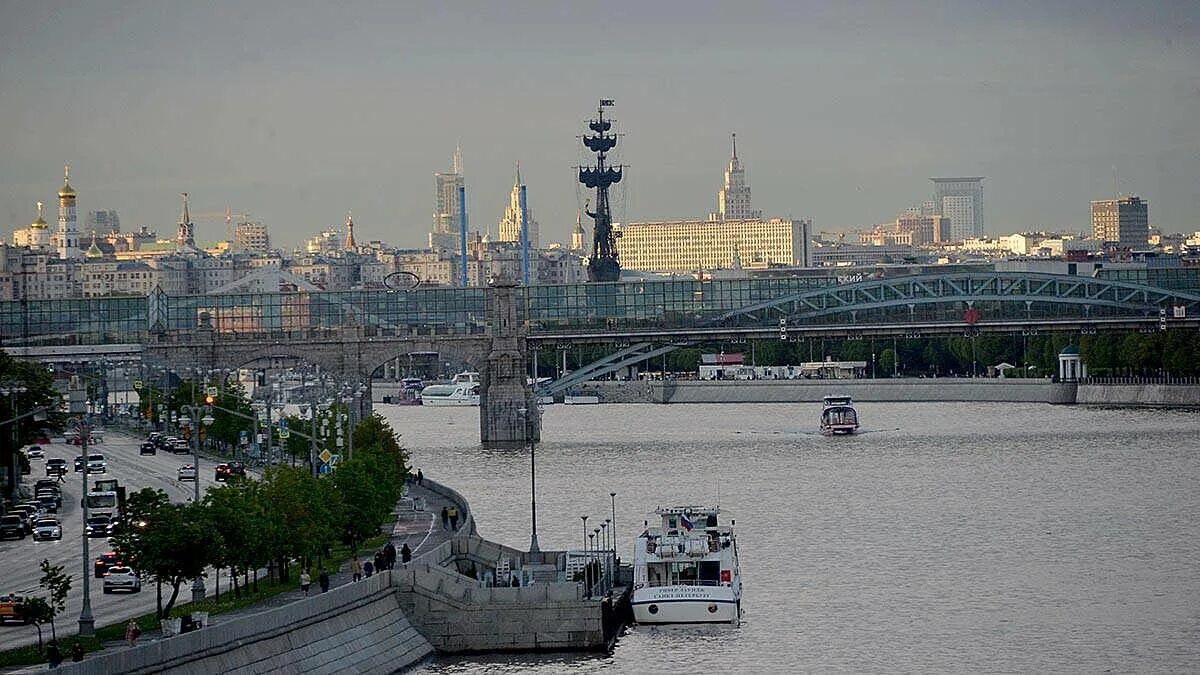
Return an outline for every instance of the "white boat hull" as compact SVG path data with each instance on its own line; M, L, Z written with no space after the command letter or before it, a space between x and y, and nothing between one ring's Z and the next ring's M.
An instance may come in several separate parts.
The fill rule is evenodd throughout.
M433 396L423 397L420 399L421 405L426 406L459 407L480 406L480 401L478 395L474 396L462 398L452 397L437 397Z
M740 619L740 599L732 587L665 586L653 588L644 588L635 590L631 599L632 608L635 621L642 624L705 623L738 623Z

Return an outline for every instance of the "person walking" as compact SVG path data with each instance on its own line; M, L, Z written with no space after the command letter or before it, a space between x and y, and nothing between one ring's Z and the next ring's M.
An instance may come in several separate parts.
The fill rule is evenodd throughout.
M57 669L61 664L63 660L63 656L56 641L51 640L46 647L46 655L49 669Z
M125 637L129 646L132 647L136 646L137 640L141 633L141 629L136 620L130 620L127 626Z
M306 568L300 575L300 587L304 597L308 597L311 580L311 578Z
M360 581L363 577L363 566L356 553L354 554L351 561L351 566L352 578L354 582Z
M322 568L318 578L320 588L322 593L328 592L330 585L330 577L328 571Z
M71 652L73 662L79 662L83 661L84 657L84 650L80 642L76 641L73 646Z
M417 485L423 486L423 473L421 469L418 469L416 474L417 478Z
M401 561L404 565L410 562L412 557L412 552L406 541L402 546L400 550Z
M449 512L447 507L443 506L441 510L441 517L443 529L448 529L449 523Z
M385 561L388 569L394 569L397 556L397 550L393 543L389 541L384 548Z
M373 559L374 567L376 572L382 572L386 567L386 558L382 550L377 550L374 555Z
M369 559L363 563L363 567L365 574L365 578L370 578L374 570L373 562Z
M450 523L450 527L451 531L456 531L457 527L458 515L458 511L455 506L451 506L448 511L448 515Z

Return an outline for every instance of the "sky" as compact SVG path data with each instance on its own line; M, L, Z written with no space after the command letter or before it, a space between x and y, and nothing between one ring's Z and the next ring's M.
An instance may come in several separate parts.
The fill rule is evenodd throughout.
M145 224L173 238L181 192L189 192L200 241L223 239L225 207L267 223L274 243L289 249L353 211L357 240L423 246L434 206L433 172L446 171L456 143L463 149L471 228L497 232L518 161L543 241L566 241L586 193L576 183L573 167L587 160L578 138L601 98L611 98L622 137L616 158L630 167L614 199L616 220L699 218L714 210L733 131L757 207L770 216L813 219L815 231L840 231L886 221L932 194L932 176L985 176L985 227L992 234L1041 229L1089 230L1089 201L1131 192L1149 200L1151 222L1171 232L1200 231L1200 3L1193 0L942 2L766 2L609 0L605 2L319 2L306 0L86 2L0 0L0 234L29 225L41 199L53 224L63 165L69 162L82 224L89 210L116 209L126 230Z

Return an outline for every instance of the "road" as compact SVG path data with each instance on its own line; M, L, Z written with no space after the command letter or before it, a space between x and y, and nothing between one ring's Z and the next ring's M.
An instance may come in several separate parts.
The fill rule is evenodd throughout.
M46 595L38 586L41 560L48 559L53 564L65 566L73 581L65 613L55 620L59 633L75 633L84 595L80 575L85 565L82 556L83 525L80 498L82 492L81 473L71 472L62 486L63 505L58 515L63 528L63 540L36 542L29 535L23 540L0 540L0 595L9 593ZM103 443L89 445L89 453L101 452L107 460L108 473L90 475L89 485L98 478L115 478L131 493L146 487L162 489L176 502L185 502L194 498L193 482L176 480L178 467L194 460L192 455L177 455L160 451L155 455L138 455L142 438L111 431L106 432ZM92 613L98 627L153 611L156 605L156 594L153 582L145 582L142 592L103 594L101 580L93 576L93 562L100 554L112 550L106 538L90 538L86 572L89 576ZM36 627L6 624L0 627L0 642L5 648L37 643ZM57 437L45 449L47 459L57 457L65 459L70 469L81 450ZM200 467L201 491L214 484L214 463L201 457ZM45 475L45 460L31 460L32 473L24 478L28 487ZM190 600L190 584L185 583L179 594L180 600ZM211 572L205 586L211 595L214 583ZM171 593L168 588L164 590L164 603ZM50 638L47 624L43 629L45 637ZM226 591L223 577L222 592Z

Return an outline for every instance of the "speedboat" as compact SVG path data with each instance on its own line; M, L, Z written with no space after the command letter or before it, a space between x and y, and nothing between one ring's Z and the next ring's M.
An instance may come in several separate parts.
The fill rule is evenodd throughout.
M427 406L480 406L479 385L479 374L475 372L464 372L456 375L450 383L429 385L420 390L420 404Z
M659 508L656 512L661 521L660 526L646 528L635 542L634 553L632 607L635 621L645 624L684 623L740 623L742 586L733 521L726 525L718 524L719 507L685 507Z
M857 414L850 396L824 396L823 401L823 407L820 420L820 430L823 435L846 435L855 433L859 427Z

